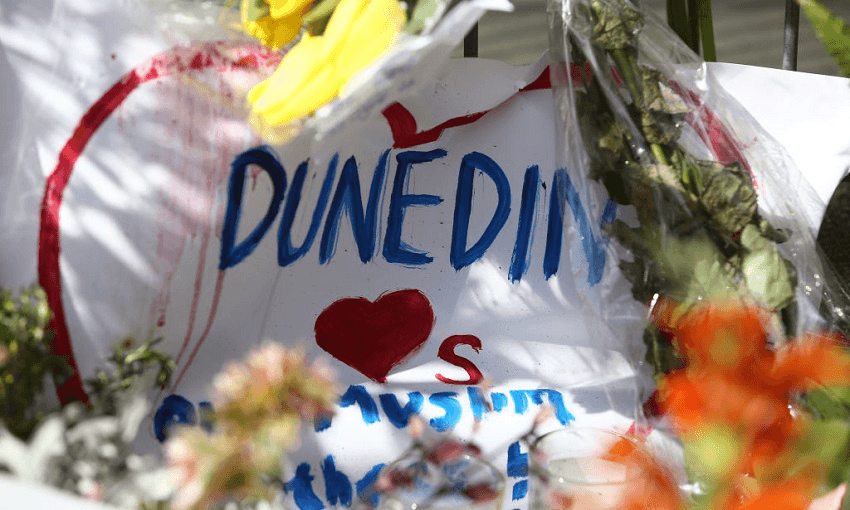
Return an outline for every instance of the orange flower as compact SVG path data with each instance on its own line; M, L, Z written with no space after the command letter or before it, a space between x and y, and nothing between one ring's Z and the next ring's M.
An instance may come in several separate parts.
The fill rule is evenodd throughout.
M792 343L785 346L778 351L773 368L773 374L774 384L797 389L807 389L818 385L822 386L843 385L850 384L850 355L841 348L842 336L836 333L819 333L806 335Z
M603 455L602 459L612 461L626 465L629 470L641 474L636 482L630 483L618 507L624 510L685 510L684 501L680 498L677 485L671 474L646 450L640 447L635 441L624 438L613 443ZM563 504L560 508L570 508Z
M808 506L816 485L813 479L806 477L801 477L788 480L774 486L762 490L760 494L748 501L732 506L738 510L805 510Z
M752 473L756 466L773 464L804 431L803 426L792 418L789 407L794 392L821 385L850 384L850 355L840 348L839 336L834 334L808 335L773 352L769 344L764 312L757 308L740 304L700 304L686 308L671 301L661 299L653 306L652 319L662 331L671 335L687 363L686 367L666 375L659 384L656 400L660 409L669 416L681 435L695 437L711 426L719 425L732 432L740 443L739 467L742 473Z
M663 331L673 334L681 352L687 362L692 365L713 364L717 369L725 368L731 371L735 371L756 360L763 351L767 340L766 332L762 322L767 319L762 310L733 302L724 302L700 304L687 308L668 299L660 298L653 306L651 318L654 324Z

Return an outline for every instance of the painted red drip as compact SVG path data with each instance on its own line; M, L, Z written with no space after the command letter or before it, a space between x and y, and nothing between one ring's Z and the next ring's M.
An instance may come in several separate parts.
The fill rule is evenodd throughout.
M199 260L194 284L193 295L188 320L187 331L179 352L175 360L175 364L179 364L191 340L197 313L202 288L203 274L206 262L206 256L210 237L210 233L209 229L204 229L202 236L200 249Z
M60 153L56 167L46 180L40 216L40 229L38 249L38 271L39 283L46 292L48 303L53 313L51 324L54 334L51 352L66 359L73 371L73 375L57 388L57 395L62 405L74 400L89 403L73 352L62 301L62 287L60 267L60 210L65 190L72 174L76 161L94 134L106 120L140 84L165 76L186 72L190 69L200 70L207 66L221 71L256 68L260 65L273 65L281 59L280 55L256 46L229 47L222 43L210 43L194 48L177 48L157 55L129 72L107 91L84 115ZM195 55L207 55L201 60L196 62ZM235 53L234 58L228 55L227 50Z
M314 329L317 345L337 359L377 382L384 383L390 370L417 352L426 342L434 325L435 317L430 302L420 290L406 289L382 295L374 303L363 297L341 299L328 306L317 318Z
M193 349L187 361L184 365L173 385L171 391L173 394L186 372L193 362L196 355L208 336L215 319L223 288L223 283L225 274L225 270L220 270L218 276L216 283L210 313L204 331Z

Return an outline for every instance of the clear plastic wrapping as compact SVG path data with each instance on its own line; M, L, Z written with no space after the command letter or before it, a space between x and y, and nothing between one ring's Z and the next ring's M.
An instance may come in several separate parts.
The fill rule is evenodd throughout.
M549 4L553 86L560 119L556 162L567 169L584 199L599 216L611 200L619 205L617 218L592 227L615 241L606 248L621 272L603 276L599 284L585 288L586 303L615 334L638 336L633 344L650 348L647 358L658 371L667 363L657 351L660 340L642 328L632 305L651 306L660 296L688 304L709 299L742 299L772 311L774 340L779 342L805 331L832 326L819 309L827 280L814 243L815 219L806 212L822 208L818 197L781 147L712 77L705 64L665 25L628 0L551 0Z

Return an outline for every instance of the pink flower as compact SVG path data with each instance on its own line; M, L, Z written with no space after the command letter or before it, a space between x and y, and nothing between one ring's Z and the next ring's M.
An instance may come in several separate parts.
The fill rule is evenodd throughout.
M231 402L238 400L244 396L248 388L250 380L250 373L247 367L241 363L231 363L220 373L216 377L213 384L213 400L216 408L220 408L225 406Z
M201 462L197 452L185 433L181 433L167 441L164 449L167 463L171 468L172 475L175 479L177 490L173 503L174 508L183 509L191 507L203 496L204 488L200 475Z

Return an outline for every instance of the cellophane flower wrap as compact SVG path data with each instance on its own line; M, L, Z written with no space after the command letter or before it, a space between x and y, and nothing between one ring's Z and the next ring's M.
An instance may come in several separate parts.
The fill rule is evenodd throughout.
M771 342L778 343L804 332L831 326L819 309L828 281L815 249L813 232L817 225L811 213L823 205L784 151L713 78L708 67L667 26L628 0L551 0L549 6L553 88L560 113L557 163L566 169L578 194L600 221L587 227L595 237L612 239L594 255L614 259L607 266L620 270L576 276L577 285L585 283L584 302L615 335L630 339L636 349L646 348L645 358L658 374L679 364L672 345L656 329L640 327L649 308L662 297L687 305L707 300L740 300L768 311ZM586 239L581 232L574 232L571 256L579 257ZM639 351L631 359L644 358Z

